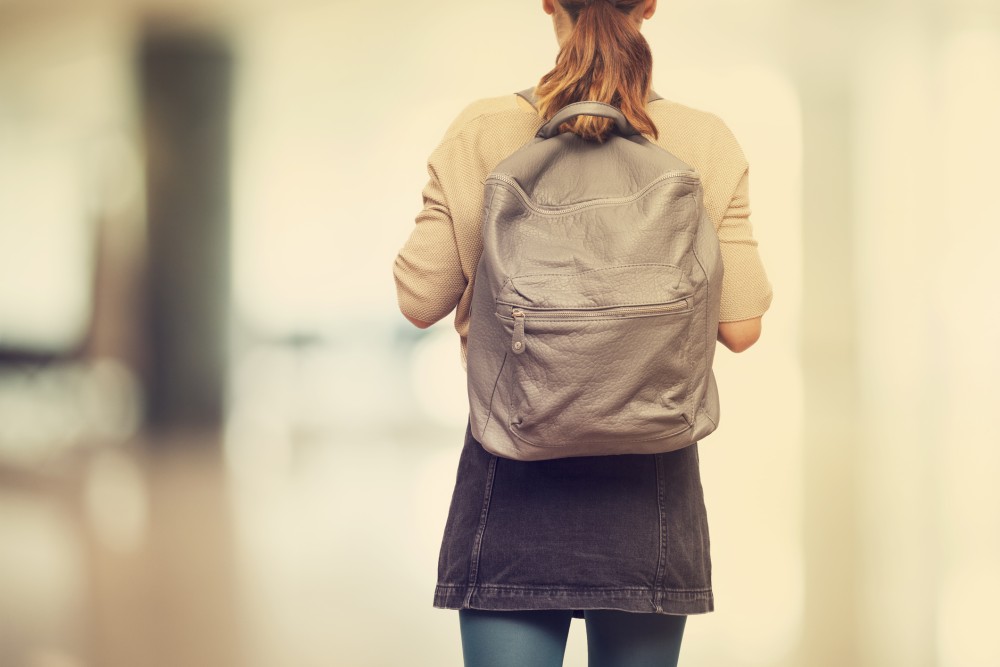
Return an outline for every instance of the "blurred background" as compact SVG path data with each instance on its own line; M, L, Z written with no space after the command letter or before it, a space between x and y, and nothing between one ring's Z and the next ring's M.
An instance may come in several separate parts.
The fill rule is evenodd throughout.
M423 332L410 327L397 312L390 266L420 207L426 159L455 115L473 99L520 90L536 82L555 60L556 43L540 2L275 0L0 0L0 664L5 667L461 665L457 613L431 608L438 551L465 426L464 375L450 318ZM734 130L750 160L755 232L776 294L760 343L744 355L718 354L725 422L700 450L712 535L717 612L689 620L682 664L744 666L998 667L1000 661L994 604L1000 597L1000 476L998 261L1000 216L993 198L1000 173L1000 7L990 0L669 0L643 28L655 56L654 87L665 97L716 113ZM586 664L583 620L573 622L566 665Z

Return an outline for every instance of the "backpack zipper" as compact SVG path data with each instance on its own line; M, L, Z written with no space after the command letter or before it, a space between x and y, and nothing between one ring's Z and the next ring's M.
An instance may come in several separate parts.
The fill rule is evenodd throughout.
M621 306L598 309L533 310L515 306L511 306L510 317L514 320L511 348L515 354L522 354L526 348L525 323L528 313L531 313L531 319L545 321L628 318L653 316L683 311L690 308L689 299L685 298L673 302L638 306Z
M697 176L692 172L685 172L681 171L664 174L658 177L637 192L630 195L619 197L600 198L566 206L544 207L534 203L516 180L504 174L494 173L487 178L486 182L493 180L511 187L528 208L541 215L565 215L591 207L626 204L640 199L650 190L666 181L680 180L697 183Z

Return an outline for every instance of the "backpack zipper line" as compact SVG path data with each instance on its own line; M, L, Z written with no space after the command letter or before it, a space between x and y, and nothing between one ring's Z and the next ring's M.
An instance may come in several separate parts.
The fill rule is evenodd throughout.
M563 207L543 207L535 203L516 180L503 174L491 174L485 182L494 181L509 186L528 208L538 214L548 216L557 216L569 214L589 208L630 203L641 198L652 189L668 181L684 181L694 184L698 183L698 178L689 172L675 172L662 175L658 177L637 192L623 197L602 198L579 203Z
M533 320L611 319L647 315L654 315L684 311L690 307L689 298L685 298L665 304L653 304L645 306L613 307L608 307L601 309L571 309L535 310L510 304L503 304L510 306L510 314L497 313L501 318L512 319L519 317L529 317Z

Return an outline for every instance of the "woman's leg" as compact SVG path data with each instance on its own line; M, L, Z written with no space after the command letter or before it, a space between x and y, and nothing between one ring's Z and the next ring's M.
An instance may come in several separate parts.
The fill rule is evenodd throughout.
M561 667L563 661L572 614L572 610L503 611L488 611L472 609L460 609L459 614L460 626L465 667Z
M676 667L678 660L686 616L678 616L647 613L633 613L616 610L585 610L585 616L588 645L588 667Z

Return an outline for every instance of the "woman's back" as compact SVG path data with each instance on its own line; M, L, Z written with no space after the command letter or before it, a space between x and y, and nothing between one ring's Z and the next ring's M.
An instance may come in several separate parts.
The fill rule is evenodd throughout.
M427 163L430 178L424 190L425 208L417 218L418 229L397 256L394 269L401 311L411 318L426 322L436 322L455 308L455 327L460 336L464 364L474 272L482 250L481 225L484 180L498 163L531 140L545 120L525 99L513 94L474 101L456 117ZM720 320L738 321L760 316L770 304L770 288L758 255L749 219L747 162L738 143L723 122L714 115L663 99L648 104L646 110L660 132L653 141L693 167L702 178L705 208L719 233L725 272Z

